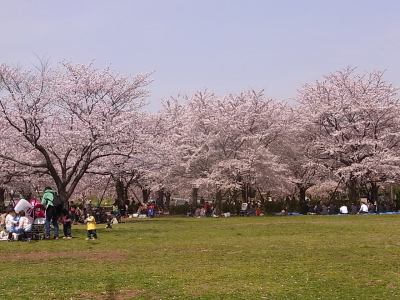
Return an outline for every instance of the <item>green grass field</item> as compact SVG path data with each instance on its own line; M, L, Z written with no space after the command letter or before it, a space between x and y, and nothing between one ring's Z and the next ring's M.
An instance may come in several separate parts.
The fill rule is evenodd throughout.
M86 230L84 225L73 226L73 240L52 240L25 242L0 242L2 255L0 267L2 276L0 299L235 299L400 299L400 215L393 215L246 217L216 218L182 218L128 219L126 223L117 224L111 229L105 229L102 223L98 225L98 241L85 241Z

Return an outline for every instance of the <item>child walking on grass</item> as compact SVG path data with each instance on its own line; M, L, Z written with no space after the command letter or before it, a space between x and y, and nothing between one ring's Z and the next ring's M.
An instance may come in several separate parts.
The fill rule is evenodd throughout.
M93 240L97 240L96 225L96 221L94 217L90 211L88 211L87 215L84 221L87 225L87 236L86 240L89 240L93 234Z
M72 239L72 217L70 213L69 213L67 209L63 209L62 221L63 225L64 239Z

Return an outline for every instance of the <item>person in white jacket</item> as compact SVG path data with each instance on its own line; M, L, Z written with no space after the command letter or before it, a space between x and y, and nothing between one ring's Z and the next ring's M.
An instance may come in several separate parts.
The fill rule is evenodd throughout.
M346 205L342 205L339 210L339 213L342 214L348 214L348 207Z
M368 212L368 206L365 204L367 203L361 202L360 210L359 210L358 214L367 214Z
M14 219L16 215L14 210L13 209L8 212L8 213L5 220L5 226L8 233L8 241L12 241L13 239L13 234L14 226L19 222L14 220Z
M30 219L25 215L25 211L21 210L19 213L20 217L19 222L19 230L20 230L22 235L23 241L30 241L30 239L28 237L27 232L30 232L32 228L32 224L31 219Z

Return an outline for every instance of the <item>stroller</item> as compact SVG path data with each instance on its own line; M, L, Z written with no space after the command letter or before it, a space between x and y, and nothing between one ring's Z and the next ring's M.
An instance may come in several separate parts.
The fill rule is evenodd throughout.
M45 238L45 207L41 204L39 200L33 199L28 202L27 200L21 198L16 204L14 208L15 212L18 213L21 211L25 211L26 216L31 220L32 224L31 230L30 230L29 234L31 238L36 240ZM14 239L20 239L19 232L15 232Z
M31 239L34 240L44 240L45 238L45 206L41 204L38 200L34 199L30 201L30 202L33 208L33 219L31 233Z
M160 206L156 206L155 216L158 217L162 216L160 215L163 214L163 208Z

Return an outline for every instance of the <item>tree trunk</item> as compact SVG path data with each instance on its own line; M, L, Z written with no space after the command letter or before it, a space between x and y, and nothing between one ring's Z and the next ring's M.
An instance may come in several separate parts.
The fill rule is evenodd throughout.
M198 189L197 187L193 187L192 189L191 202L192 202L191 204L195 207L196 207L198 200Z
M352 176L349 177L351 178L347 181L346 185L348 190L348 196L351 204L352 203L356 203L356 202L359 198L359 193L357 183L357 179Z
M170 203L171 197L171 193L167 192L165 194L166 202L166 206L169 211L170 208Z
M300 184L296 186L299 188L299 202L298 202L300 206L301 213L305 215L308 214L309 210L309 208L308 204L306 200L306 192L308 188Z
M58 190L57 192L61 199L63 203L63 208L68 209L69 209L69 203L66 191L64 190Z
M253 188L250 184L246 183L243 184L242 193L242 201L245 202L249 203L251 198L255 198L256 194L256 189Z
M150 193L151 193L150 189L143 188L142 191L143 203L147 203L149 200Z
M378 194L379 188L380 186L375 182L371 182L370 194L371 198L372 199L370 199L372 203L374 203L378 201Z
M259 187L257 187L258 192L260 196L261 203L264 204L265 203L265 199Z
M239 193L237 189L230 190L231 192L231 202L232 202L236 205L238 202Z
M242 199L242 203L243 203L247 202L247 190L246 185L244 182L242 185L241 193Z
M5 208L5 190L4 188L0 188L0 207L2 210L3 212Z
M159 189L158 194L156 201L156 204L157 206L164 207L164 197L165 193L164 190L160 190Z
M222 212L222 192L220 188L217 188L216 197L216 201L217 213L216 211L217 216L220 216Z
M245 202L248 203L251 196L250 193L250 188L249 184L245 183L243 183L242 188L242 202L245 203Z
M115 182L115 185L117 197L117 202L116 200L118 206L124 203L126 199L124 199L125 197L124 188L124 184L122 180L121 179L117 179Z
M165 194L163 189L160 190L156 193L158 194L157 199L162 199L160 200L164 199L164 194Z
M303 186L298 186L299 190L299 203L302 203L306 201L306 194L307 188Z

